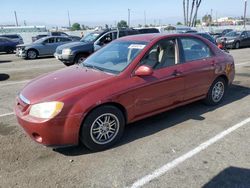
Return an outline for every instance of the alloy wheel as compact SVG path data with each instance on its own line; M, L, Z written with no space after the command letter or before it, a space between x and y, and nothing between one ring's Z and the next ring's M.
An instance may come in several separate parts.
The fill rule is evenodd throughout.
M212 90L212 100L217 103L221 100L223 96L225 91L225 87L223 82L219 81L220 82L217 82L214 86Z
M92 140L97 144L103 145L109 143L113 140L114 140L116 136L119 131L120 126L118 118L113 114L109 113L107 113L99 116L98 116L92 124L91 126L90 133Z

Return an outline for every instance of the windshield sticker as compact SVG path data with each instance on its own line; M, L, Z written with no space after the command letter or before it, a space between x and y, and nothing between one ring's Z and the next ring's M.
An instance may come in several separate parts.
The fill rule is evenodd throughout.
M147 45L134 44L132 44L127 48L132 49L142 49Z

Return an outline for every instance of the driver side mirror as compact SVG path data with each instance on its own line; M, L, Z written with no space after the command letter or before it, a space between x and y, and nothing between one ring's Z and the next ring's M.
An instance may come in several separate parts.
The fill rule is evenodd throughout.
M148 66L142 65L143 66L139 66L136 70L135 72L135 76L149 76L153 74L153 69L152 68Z

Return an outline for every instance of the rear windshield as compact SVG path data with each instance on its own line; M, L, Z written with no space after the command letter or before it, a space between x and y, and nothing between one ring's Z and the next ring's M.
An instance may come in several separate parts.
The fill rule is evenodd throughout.
M19 36L15 35L3 35L3 37L11 38L12 39L19 38Z

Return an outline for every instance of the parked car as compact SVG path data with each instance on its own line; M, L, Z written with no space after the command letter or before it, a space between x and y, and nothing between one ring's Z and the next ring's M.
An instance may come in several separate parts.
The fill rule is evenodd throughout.
M5 37L10 39L19 44L23 44L24 42L23 43L23 38L18 34L3 34L5 35L0 35L0 37Z
M173 34L171 35L151 34L137 35L124 37L116 40L96 52L79 65L72 66L38 78L26 85L18 95L15 107L15 113L19 123L33 140L48 147L76 145L80 141L92 150L101 150L109 148L121 138L125 125L161 112L199 100L203 100L209 105L217 105L224 99L228 86L233 82L235 71L233 57L219 49L214 45L198 35Z
M217 45L217 43L215 39L208 33L196 32L198 33L193 33L207 39L208 40L214 44Z
M250 31L234 31L227 33L225 36L217 39L217 43L222 44L226 47L224 48L233 48L238 49L242 47L249 47L250 45Z
M98 50L115 39L126 36L131 35L139 34L139 31L134 29L125 29L119 30L115 29L111 30L106 30L96 31L87 35L78 42L75 42L67 44L60 46L56 49L56 53L54 55L57 59L63 62L66 66L70 66L74 64L78 64L84 61L89 55Z
M19 42L17 42L5 37L0 37L0 52L13 53L16 48L16 47L18 43Z
M160 31L156 28L140 28L135 30L138 30L140 34L156 33L160 33Z
M232 29L226 29L222 30L217 30L211 33L211 34L215 39L216 41L216 39L224 36L228 33L234 30Z
M81 37L69 35L67 33L61 32L50 32L47 34L43 34L37 35L33 37L32 38L32 42L34 42L39 39L44 37L51 36L58 36L67 37L71 39L73 41L80 41Z
M57 47L66 43L72 42L72 40L70 38L66 37L48 36L50 37L45 37L38 40L30 44L28 44L18 45L16 49L16 55L23 58L30 59L35 59L39 56L53 56L53 55L55 52Z

